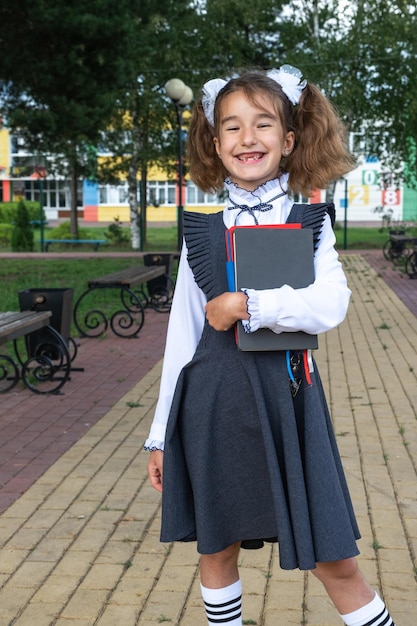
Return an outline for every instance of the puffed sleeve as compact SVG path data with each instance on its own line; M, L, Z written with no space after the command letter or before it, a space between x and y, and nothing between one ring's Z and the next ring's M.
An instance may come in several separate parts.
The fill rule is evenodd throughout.
M331 225L330 218L326 215L315 256L314 264L315 270L315 280L310 286L300 289L295 289L287 285L274 289L262 290L244 289L248 296L248 311L251 317L247 322L243 321L246 332L255 332L259 327L268 328L277 333L286 332L302 331L312 334L321 333L333 328L342 322L346 315L351 292L347 285L347 281L335 247L335 236Z
M145 443L145 449L163 449L166 426L177 381L181 370L192 358L201 336L205 320L205 311L206 297L195 281L187 259L187 250L185 242L181 255L175 289L169 320L161 379L159 396L153 421L149 435Z

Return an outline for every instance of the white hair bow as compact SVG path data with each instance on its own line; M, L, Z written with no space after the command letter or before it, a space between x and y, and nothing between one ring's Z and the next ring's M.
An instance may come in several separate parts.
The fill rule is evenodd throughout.
M270 70L267 74L267 76L279 84L285 94L293 105L298 104L303 90L307 83L306 79L302 80L302 72L293 66L285 64L278 69L280 70L274 69Z
M222 79L212 79L204 84L203 89L202 104L205 115L210 125L214 127L214 108L216 99L220 91L227 83L227 81Z
M293 105L298 104L301 94L307 83L306 79L302 80L302 72L291 65L285 64L278 69L273 69L268 72L267 76L279 84L285 94ZM204 84L202 92L202 104L205 115L210 125L214 127L214 109L216 99L221 89L226 85L228 81L219 78L210 80Z

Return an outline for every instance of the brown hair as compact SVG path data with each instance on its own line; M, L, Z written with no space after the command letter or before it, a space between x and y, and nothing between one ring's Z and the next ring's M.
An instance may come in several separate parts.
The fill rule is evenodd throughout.
M202 191L211 193L221 191L228 174L216 152L213 138L219 135L219 114L223 100L231 93L242 91L251 102L257 105L257 98L261 95L269 99L278 114L285 132L295 131L295 146L290 156L281 161L279 174L286 170L289 174L289 186L291 190L309 196L314 188L325 188L332 182L355 167L355 160L346 147L346 131L334 108L316 86L307 84L302 93L299 104L294 108L278 83L259 71L249 71L236 78L231 79L218 94L214 110L214 129L205 118L201 96L193 108L188 137L188 149L191 179Z

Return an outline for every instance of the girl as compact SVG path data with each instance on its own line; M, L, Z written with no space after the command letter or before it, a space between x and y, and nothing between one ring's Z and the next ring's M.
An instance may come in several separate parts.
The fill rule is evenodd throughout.
M289 190L309 195L313 188L324 188L355 165L345 147L343 129L331 105L315 86L305 83L296 67L286 66L268 73L249 72L228 81L217 79L207 82L193 111L189 135L190 175L204 192L218 192L226 186L229 194L226 209L214 215L184 214L184 244L170 318L160 393L154 420L144 448L151 451L148 469L151 484L162 493L162 541L196 541L200 557L201 589L209 624L241 625L241 586L237 563L240 548L261 548L265 541L278 541L281 568L309 570L322 582L347 626L394 624L384 604L362 576L356 563L358 531L317 368L311 360L284 352L243 352L236 348L233 325L242 323L248 333L267 327L277 333L296 331L318 334L338 325L345 318L350 294L334 245L331 205L308 205L302 211L302 225L313 229L315 242L315 281L307 288L293 289L287 285L277 289L228 292L225 267L225 229L234 225L277 224L296 220L288 194ZM294 362L301 386L294 395L289 384Z

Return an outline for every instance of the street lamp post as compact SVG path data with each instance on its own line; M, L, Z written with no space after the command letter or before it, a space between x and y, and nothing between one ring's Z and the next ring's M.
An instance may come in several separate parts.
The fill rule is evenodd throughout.
M40 251L44 253L44 200L43 196L44 188L44 181L47 175L47 171L45 166L41 165L36 165L35 170L38 176L39 184L39 202L40 206L39 213L40 237Z
M183 81L177 78L172 78L165 85L165 89L168 96L176 107L178 140L178 177L177 216L177 227L178 231L177 238L177 249L181 251L183 235L183 152L182 148L183 140L182 133L183 111L191 102L193 97L193 91Z

